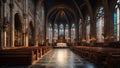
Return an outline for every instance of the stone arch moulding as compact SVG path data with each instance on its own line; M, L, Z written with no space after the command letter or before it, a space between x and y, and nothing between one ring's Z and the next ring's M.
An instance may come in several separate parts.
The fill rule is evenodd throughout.
M22 29L23 25L23 19L21 15L19 14L21 13L15 13L14 16L14 25L15 33L14 37L15 35L14 39L15 38L14 42L15 46L22 46L24 44L23 37L22 32L23 34L23 27Z
M15 13L14 16L14 27L16 24L20 25L18 26L22 28L23 26L23 19L21 15L19 14L21 13ZM16 22L17 22L18 23L16 23ZM16 29L16 28L15 27L15 29ZM23 30L22 29L22 31L23 31Z

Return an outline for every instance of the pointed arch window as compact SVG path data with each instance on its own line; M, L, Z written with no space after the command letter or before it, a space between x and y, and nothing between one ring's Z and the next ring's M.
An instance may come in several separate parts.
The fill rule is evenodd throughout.
M64 35L64 25L62 24L60 24L59 29L59 35Z
M87 18L86 25L87 23L86 28L86 42L89 43L90 43L90 16L87 16Z
M56 23L54 26L54 35L55 43L58 38L58 25Z
M117 0L117 5L115 6L114 17L114 33L115 39L114 37L115 41L119 41L120 39L119 40L120 30L120 24L119 26L120 22L120 19L119 21L120 17L120 7L119 9L118 4L120 4L120 0Z
M49 43L52 43L52 35L53 29L52 31L52 26L53 25L49 24L48 29L48 35Z
M65 29L65 38L67 41L68 43L69 32L69 28L68 24L66 24Z
M72 24L71 31L71 42L74 43L75 37L75 24Z
M100 7L97 11L96 20L96 30L97 38L97 42L104 42L104 7Z

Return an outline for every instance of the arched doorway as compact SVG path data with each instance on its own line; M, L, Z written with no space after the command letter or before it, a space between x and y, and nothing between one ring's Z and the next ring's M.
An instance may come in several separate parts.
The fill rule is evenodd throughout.
M23 37L22 33L23 35L22 28L22 18L19 13L16 13L14 18L15 24L14 23L15 29L15 42L14 40L15 46L23 46Z
M28 38L29 42L29 46L33 46L34 45L33 38L34 34L33 36L34 32L34 27L32 21L30 21L28 31L29 31Z

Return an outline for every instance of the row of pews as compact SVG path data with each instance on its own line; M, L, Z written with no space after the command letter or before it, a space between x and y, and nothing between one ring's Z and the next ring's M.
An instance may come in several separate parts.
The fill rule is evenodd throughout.
M50 46L41 46L37 47L31 46L33 47L17 47L13 48L5 49L0 50L0 65L31 65L35 63L37 62L35 61L37 61L43 56L51 50L52 50L52 47Z
M71 46L71 50L77 54L83 57L84 58L85 58L91 61L92 62L96 63L98 66L102 66L101 65L105 67L106 68L120 68L120 48L116 48L106 47L98 47L84 46Z

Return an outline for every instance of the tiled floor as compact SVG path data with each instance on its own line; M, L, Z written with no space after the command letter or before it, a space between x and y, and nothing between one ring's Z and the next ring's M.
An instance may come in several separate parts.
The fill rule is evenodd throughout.
M39 61L34 65L33 65L29 68L41 68L39 67L44 68L98 68L96 67L95 66L94 64L84 60L84 59L78 56L71 51L67 48L68 49L55 49L45 56Z
M0 67L1 68L98 68L96 67L95 66L94 64L89 62L78 56L71 51L69 50L71 49L65 48L67 49L63 48L65 49L54 49L42 58L35 64L28 67L26 66L6 66Z

